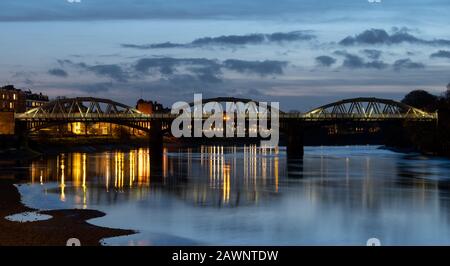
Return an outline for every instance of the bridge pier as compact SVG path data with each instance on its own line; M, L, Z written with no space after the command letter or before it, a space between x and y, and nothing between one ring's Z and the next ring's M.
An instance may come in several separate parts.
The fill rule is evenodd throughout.
M404 123L403 123L396 121L392 121L394 122L389 122L385 123L384 128L384 144L391 147L402 148L406 148L413 147L414 145L411 141L410 137L407 132L406 126L408 126Z
M293 123L287 126L286 138L287 142L286 144L287 154L288 160L295 159L302 159L304 155L304 141L303 143L304 133L303 126L299 123Z
M16 122L15 125L14 131L16 136L17 136L17 143L16 145L18 149L24 149L28 148L28 140L27 127L26 122L18 121L20 122Z
M151 128L149 134L150 159L150 169L152 177L158 177L162 176L163 149L163 136L162 125L161 121L157 120L151 120Z

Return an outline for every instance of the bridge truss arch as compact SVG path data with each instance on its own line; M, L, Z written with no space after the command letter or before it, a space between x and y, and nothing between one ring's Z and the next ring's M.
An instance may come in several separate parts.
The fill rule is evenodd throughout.
M245 105L244 108L246 108L246 112L255 107L260 108L265 111L266 107L270 114L270 111L275 108L271 106L270 102L261 102L246 98L226 97L216 97L214 98L210 98L202 99L202 103L203 107L206 104L210 103L214 103L216 102L220 104L227 103L241 103ZM195 102L188 103L190 108L195 107ZM283 114L286 113L279 109L277 109L279 113L279 114ZM224 111L228 111L225 108L224 109ZM257 110L251 110L254 111L259 111Z
M98 116L113 115L117 116L124 115L141 116L144 114L136 109L120 103L107 99L88 97L78 97L74 98L59 98L44 105L30 110L24 113L22 117L30 118L55 116L56 117L69 117L76 116L83 117Z
M151 116L143 113L132 107L107 99L88 97L77 97L75 98L60 98L52 101L42 106L37 107L21 114L16 114L16 119L22 122L26 122L28 131L36 131L48 127L75 122L94 123L103 122L126 126L144 131L149 132L152 118Z
M428 121L437 119L437 113L430 113L393 100L376 98L372 97L368 98L361 97L357 98L347 99L328 104L314 109L304 114L305 119L317 120L340 119L365 120L395 120L399 119L410 120L423 120Z

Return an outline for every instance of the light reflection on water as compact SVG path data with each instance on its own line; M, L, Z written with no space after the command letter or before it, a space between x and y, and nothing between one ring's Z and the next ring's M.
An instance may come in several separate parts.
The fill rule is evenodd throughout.
M73 153L33 161L30 168L31 182L19 188L26 204L40 209L83 208L97 209L107 213L106 217L90 220L96 225L140 230L141 234L105 240L106 244L139 245L205 244L304 245L341 244L364 245L369 238L378 237L385 244L450 244L450 168L448 160L414 155L397 154L370 146L346 147L306 147L304 160L288 161L284 150L263 149L255 146L239 147L205 146L198 149L164 150L163 158L157 158L146 149L139 149L126 152L109 152L93 154Z

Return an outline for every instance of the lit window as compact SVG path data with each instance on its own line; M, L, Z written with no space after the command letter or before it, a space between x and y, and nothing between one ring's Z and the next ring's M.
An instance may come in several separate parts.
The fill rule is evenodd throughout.
M16 94L13 94L13 99L16 100Z
M12 102L10 102L10 109L13 109L14 107L14 103Z
M81 134L82 132L81 127L81 123L78 122L76 123L71 124L73 125L73 133L76 134Z

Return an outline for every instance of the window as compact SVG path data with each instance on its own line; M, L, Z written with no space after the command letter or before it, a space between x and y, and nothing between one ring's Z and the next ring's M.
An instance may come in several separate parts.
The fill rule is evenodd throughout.
M13 94L13 100L17 100L17 98L16 94Z
M10 102L10 109L14 109L14 103L12 102Z

